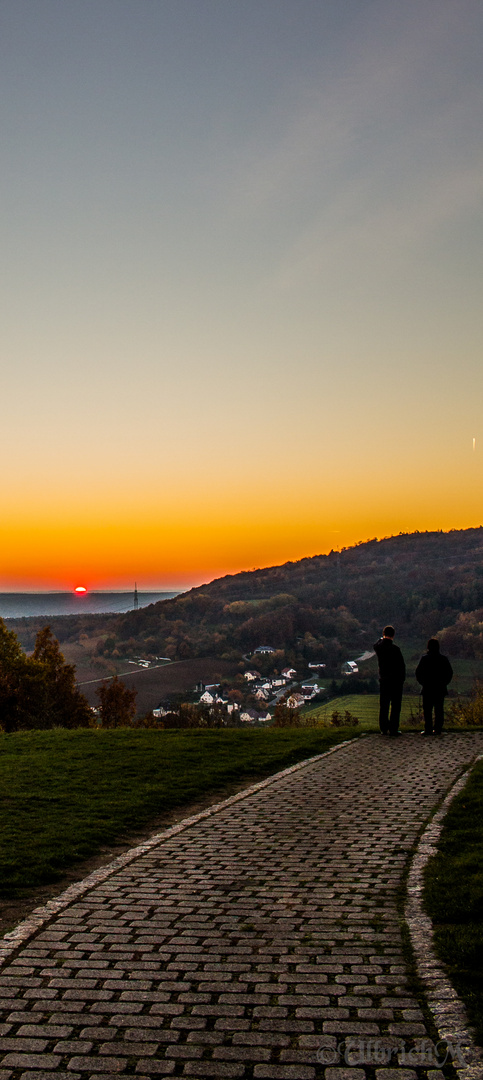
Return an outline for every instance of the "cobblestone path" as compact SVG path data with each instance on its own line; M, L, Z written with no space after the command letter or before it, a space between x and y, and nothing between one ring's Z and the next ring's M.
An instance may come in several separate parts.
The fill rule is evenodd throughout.
M457 777L483 749L483 734L461 733L432 741L411 734L394 741L374 735L348 744L163 840L72 902L13 953L1 972L0 1080L81 1080L113 1076L216 1078L221 1077L293 1080L443 1080L436 1063L408 1063L407 1051L432 1035L406 973L396 896L409 853L427 817Z

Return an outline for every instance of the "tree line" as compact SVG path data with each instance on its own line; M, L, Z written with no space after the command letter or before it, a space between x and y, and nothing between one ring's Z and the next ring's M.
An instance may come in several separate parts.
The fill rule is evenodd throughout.
M75 684L75 666L66 662L60 650L59 643L48 625L37 632L33 653L29 657L23 650L15 632L8 629L0 618L0 728L7 734L23 730L61 727L73 729L92 726L112 727L129 725L134 720L136 691L128 688L117 678L103 684L97 692L99 699L99 709L97 714L93 712L85 696Z

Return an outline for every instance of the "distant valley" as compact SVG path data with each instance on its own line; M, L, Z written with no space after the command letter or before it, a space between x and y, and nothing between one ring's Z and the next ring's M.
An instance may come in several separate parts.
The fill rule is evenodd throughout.
M156 667L162 684L172 683L176 667L161 673L159 656L183 663L178 693L189 683L208 680L216 674L241 671L259 645L268 644L275 652L256 661L263 676L290 663L299 671L307 671L310 662L323 661L327 678L340 678L341 664L369 649L386 621L396 624L399 639L416 653L422 650L428 637L438 633L448 653L477 663L483 659L483 528L456 531L403 534L279 566L230 575L184 593L124 614L94 615L70 615L48 618L67 659L76 664L79 683L105 677L132 667L137 684L152 682ZM45 619L8 620L26 649L32 648L36 631ZM207 662L208 679L198 674L201 660ZM150 664L150 671L140 669L140 662Z

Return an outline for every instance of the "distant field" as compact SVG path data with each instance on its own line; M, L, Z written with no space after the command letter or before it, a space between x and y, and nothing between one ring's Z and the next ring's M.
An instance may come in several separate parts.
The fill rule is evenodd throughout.
M350 711L352 715L356 716L365 730L378 730L379 698L378 694L366 695L357 695L353 694L335 698L326 704L307 708L303 710L303 716L312 719L329 720L332 714L336 710L343 714L345 710ZM415 715L418 711L419 697L412 695L404 695L401 713L401 721L402 725L411 724L411 709Z
M143 714L156 707L163 698L172 693L186 693L194 690L198 682L208 683L218 681L218 677L230 677L235 675L238 669L236 664L230 661L210 658L198 658L146 669L139 668L126 664L120 665L122 680L126 685L137 690L136 708L138 714ZM98 705L96 691L106 678L93 673L90 677L96 680L87 682L80 680L78 685L91 705ZM128 669L128 674L124 674Z

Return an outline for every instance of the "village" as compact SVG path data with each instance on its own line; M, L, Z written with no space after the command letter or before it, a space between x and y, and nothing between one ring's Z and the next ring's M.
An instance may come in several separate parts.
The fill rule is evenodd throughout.
M263 675L256 667L257 658L268 658L278 652L273 646L261 644L250 656L243 657L250 666L231 680L197 685L190 698L191 703L214 709L223 710L233 723L256 726L262 726L272 721L276 707L281 704L295 712L311 702L327 700L330 695L329 691L322 681L326 663L322 661L311 661L304 665L309 674L304 675L291 666L283 667L279 673L275 668L271 675ZM340 672L345 677L350 678L360 674L357 660L348 660L343 663ZM153 717L160 719L171 711L172 705L167 700L153 710ZM373 652L366 652L356 659L361 662L371 657Z

